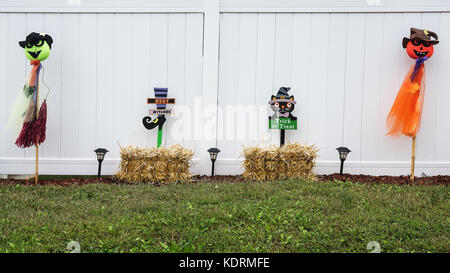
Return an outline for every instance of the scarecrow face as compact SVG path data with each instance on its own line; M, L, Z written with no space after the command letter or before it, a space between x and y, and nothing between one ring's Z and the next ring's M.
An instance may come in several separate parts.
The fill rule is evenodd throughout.
M35 60L43 61L43 60L47 59L50 54L51 45L53 41L51 37L47 34L41 34L33 32L27 36L25 41L19 42L19 45L25 49L25 54L28 59L32 61Z
M434 50L433 45L430 41L421 40L421 39L416 38L414 39L409 41L406 48L406 51L409 56L414 59L417 59L425 56L429 58L433 55Z
M37 60L42 61L48 58L48 57L50 53L50 48L47 42L43 40L39 40L36 44L32 44L28 43L27 44L25 48L25 53L26 57L30 60Z

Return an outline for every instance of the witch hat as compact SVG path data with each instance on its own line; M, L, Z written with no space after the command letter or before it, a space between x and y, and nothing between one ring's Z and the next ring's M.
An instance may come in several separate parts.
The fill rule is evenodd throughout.
M277 94L276 93L276 98L279 99L284 98L288 98L289 96L288 92L290 89L290 87L280 87L280 88Z
M410 31L410 38L404 37L402 43L403 48L406 48L409 41L417 38L418 39L425 41L427 41L434 45L439 43L438 36L435 32L424 29L411 28Z
M272 95L271 98L271 100L267 103L271 104L277 101L280 102L289 102L295 104L296 104L294 97L289 95L288 92L291 88L289 87L280 87L280 88L276 95Z

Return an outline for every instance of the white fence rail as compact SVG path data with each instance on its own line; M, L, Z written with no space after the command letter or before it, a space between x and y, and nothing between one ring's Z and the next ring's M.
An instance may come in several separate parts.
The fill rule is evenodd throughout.
M385 136L384 120L407 70L412 64L401 46L402 37L408 35L410 26L430 29L438 33L440 42L433 57L426 63L426 93L421 130L417 139L417 174L450 174L450 124L448 120L450 98L446 78L450 73L450 36L445 32L450 26L449 1L379 1L346 1L347 5L333 6L327 1L276 1L251 0L241 1L114 1L106 6L105 1L71 1L69 6L62 1L41 1L41 6L34 5L32 1L0 1L0 63L0 128L4 128L11 105L24 80L29 67L17 42L33 31L50 33L55 41L50 58L44 62L45 70L44 80L50 88L47 139L42 146L41 174L94 174L97 166L93 150L101 146L111 151L105 159L104 173L113 174L118 166L120 145L155 146L157 131L148 131L142 126L141 118L148 113L147 97L153 96L153 87L169 87L169 97L176 97L177 104L193 111L215 105L218 111L210 113L217 121L208 132L216 136L212 140L199 137L181 139L172 133L179 117L170 118L165 126L163 145L179 143L196 151L194 173L208 173L210 166L206 148L217 145L222 151L216 164L217 173L224 174L240 173L240 154L244 145L278 143L279 134L258 127L255 132L256 138L230 139L221 137L226 121L220 111L228 106L264 105L280 86L290 86L297 103L295 113L299 119L299 130L287 133L287 140L316 145L321 149L316 172L323 173L334 172L338 166L336 146L344 145L352 149L345 170L356 173L408 174L410 151L410 139L403 137L395 139ZM0 174L26 174L34 171L34 149L21 150L15 146L13 135L0 133ZM191 130L204 130L203 125L193 120ZM236 117L235 131L242 130L243 121Z

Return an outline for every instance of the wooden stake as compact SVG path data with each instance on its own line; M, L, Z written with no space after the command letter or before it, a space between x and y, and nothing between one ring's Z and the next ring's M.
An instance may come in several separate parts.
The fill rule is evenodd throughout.
M415 161L415 139L417 138L413 137L412 138L412 148L411 165L411 173L410 180L413 181L414 181L414 177Z
M35 169L35 184L36 186L39 182L38 173L38 165L39 149L39 145L37 141L36 141L35 145L36 149ZM36 99L36 120L38 119L39 111L39 79L37 79ZM38 74L37 77L39 76Z

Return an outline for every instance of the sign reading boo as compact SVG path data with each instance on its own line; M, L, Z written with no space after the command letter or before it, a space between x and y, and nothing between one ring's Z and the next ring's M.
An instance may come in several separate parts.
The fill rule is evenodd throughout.
M271 108L275 113L269 117L269 129L292 130L297 130L297 117L292 115L296 102L293 95L289 96L288 92L290 89L290 87L281 87L276 95L272 95L271 99L268 103L270 104Z

